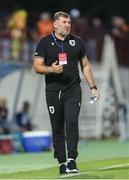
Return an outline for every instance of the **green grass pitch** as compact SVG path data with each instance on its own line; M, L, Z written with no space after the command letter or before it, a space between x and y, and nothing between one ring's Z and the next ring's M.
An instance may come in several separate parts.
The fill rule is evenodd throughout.
M60 176L58 172L58 165L56 161L53 157L53 152L31 153L26 153L7 155L0 155L0 179L129 179L129 141L120 142L119 140L107 140L105 141L92 141L80 142L78 150L79 150L79 155L77 160L80 173L78 174L71 174Z

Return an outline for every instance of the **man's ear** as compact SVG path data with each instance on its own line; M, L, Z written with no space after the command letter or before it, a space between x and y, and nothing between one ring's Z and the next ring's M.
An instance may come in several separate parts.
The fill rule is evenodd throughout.
M57 27L57 23L55 22L53 23L55 30Z

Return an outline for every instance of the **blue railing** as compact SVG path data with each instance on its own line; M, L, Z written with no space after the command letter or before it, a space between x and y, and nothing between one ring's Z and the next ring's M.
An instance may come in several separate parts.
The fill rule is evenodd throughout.
M4 63L0 63L0 79L5 77L7 75L15 71L25 67L25 65L24 64L14 63L6 63L2 62Z

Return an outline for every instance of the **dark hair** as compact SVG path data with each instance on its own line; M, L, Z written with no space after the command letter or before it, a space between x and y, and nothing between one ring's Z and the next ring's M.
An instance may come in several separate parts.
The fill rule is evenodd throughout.
M70 18L70 15L68 13L61 11L57 12L53 15L53 21L57 20L61 17Z

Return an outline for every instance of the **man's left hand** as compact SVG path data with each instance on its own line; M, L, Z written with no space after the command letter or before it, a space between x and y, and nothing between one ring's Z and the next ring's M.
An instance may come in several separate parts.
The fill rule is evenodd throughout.
M97 89L91 89L91 96L96 96L97 100L99 99L100 95Z

